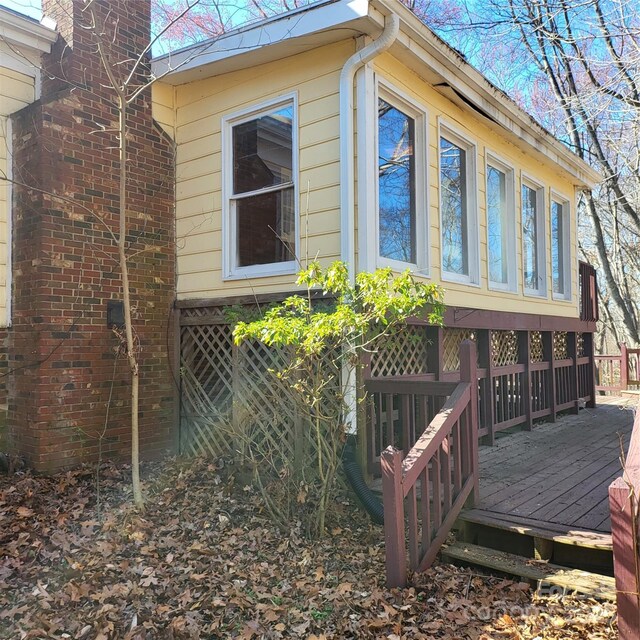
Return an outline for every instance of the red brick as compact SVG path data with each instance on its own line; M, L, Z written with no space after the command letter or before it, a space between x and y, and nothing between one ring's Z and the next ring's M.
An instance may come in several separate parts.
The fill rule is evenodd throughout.
M8 428L11 449L43 472L97 459L98 447L94 435L102 431L111 384L116 339L106 324L107 300L122 298L117 265L117 250L102 225L92 220L91 211L99 211L113 230L117 231L118 182L116 178L119 162L114 134L93 133L97 122L109 126L118 118L113 106L114 94L102 86L108 83L88 31L77 27L84 19L82 0L43 0L44 12L54 15L63 36L44 60L42 99L18 113L14 119L15 178L45 192L16 187L14 198L14 301L13 328L0 333L0 344L6 343L6 358L0 352L0 373L12 372L0 379L7 382L9 411ZM173 203L174 170L172 144L152 120L149 91L132 104L129 135L131 153L128 160L131 174L146 187L140 192L128 187L130 212L147 214L154 224L132 218L128 234L133 239L131 251L139 250L151 235L162 248L151 255L142 253L131 261L131 282L138 310L135 325L140 340L141 440L143 451L154 457L173 446L173 385L167 354L167 324L175 292L175 269ZM150 0L98 0L91 5L103 19L110 11L110 25L117 21L118 29L114 59L130 58L149 42ZM108 457L128 459L130 452L128 368L122 359L116 366L109 421L103 449ZM46 193L62 193L75 203L57 201ZM0 404L5 392L0 380Z

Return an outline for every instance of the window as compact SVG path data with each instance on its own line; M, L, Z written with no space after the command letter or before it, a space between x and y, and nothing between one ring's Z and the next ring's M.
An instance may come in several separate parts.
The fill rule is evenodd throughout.
M515 259L515 218L513 190L513 170L495 159L490 157L486 167L487 231L489 283L494 288L516 290L516 284L514 275Z
M415 264L417 260L416 253L415 142L415 123L413 119L380 97L378 103L378 198L379 220L379 255L384 258Z
M467 282L477 282L477 232L475 218L475 196L474 192L475 170L475 148L456 136L447 133L440 136L440 188L442 269L451 279Z
M289 272L295 269L296 245L296 187L295 102L291 99L268 108L226 120L225 194L227 227L226 238L229 251L226 262L226 276L263 275Z
M522 225L523 265L524 288L527 293L537 295L546 295L546 282L544 228L544 211L543 188L523 182L521 189Z
M377 87L377 195L377 250L380 263L403 268L409 265L418 270L425 271L428 263L427 254L425 162L426 144L425 113L407 99L401 97L393 90L379 83Z
M570 299L570 276L569 257L570 253L569 234L569 201L559 201L553 198L551 204L551 250L553 291L554 297Z

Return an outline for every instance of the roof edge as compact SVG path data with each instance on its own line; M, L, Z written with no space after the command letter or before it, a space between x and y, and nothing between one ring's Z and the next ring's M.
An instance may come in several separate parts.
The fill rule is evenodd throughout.
M425 51L446 67L450 75L445 79L451 84L452 74L457 81L455 86L478 111L485 112L489 106L493 112L490 119L519 137L570 172L586 188L590 189L603 180L603 175L570 149L522 108L506 93L495 85L483 74L467 61L463 54L447 43L429 28L409 9L395 0L371 0L371 6L382 13L393 12L399 14L404 32L422 46ZM537 143L540 139L556 153L544 152ZM504 114L511 123L502 118L497 117L500 113ZM522 131L517 131L512 125L516 125ZM465 86L470 90L464 91Z
M169 84L181 84L206 75L204 68L215 64L224 66L226 71L230 61L259 50L272 50L286 49L286 44L306 37L310 38L356 22L368 18L369 0L319 0L312 4L250 24L215 38L152 58L152 71L155 76L165 78ZM289 52L275 57L286 57Z
M58 33L54 30L40 23L33 19L0 6L0 39L4 40L15 46L22 47L26 47L44 53L49 53L53 44L58 39Z
M260 50L272 50L272 60L292 54L285 48L286 42L297 39L310 38L348 24L356 25L362 34L375 35L383 28L385 15L395 12L401 19L401 32L408 50L417 56L421 56L409 42L414 41L426 54L421 64L425 64L463 96L468 105L560 166L573 176L579 187L591 189L604 178L600 173L571 150L465 59L463 55L427 27L413 12L396 0L319 0L313 4L251 24L217 38L200 43L160 56L151 62L154 75L164 77L169 84L181 84L207 75L207 67L216 66L220 73L243 67L242 56L248 61L243 64L253 64L246 54ZM231 60L237 60L237 67L228 66Z
M152 58L152 62L157 62L189 52L199 53L204 48L208 48L215 45L223 40L232 38L257 28L263 28L270 24L289 18L298 14L307 12L321 7L339 2L341 0L316 0L315 2L263 19L255 20L224 33L220 36L215 36L199 42L175 49Z

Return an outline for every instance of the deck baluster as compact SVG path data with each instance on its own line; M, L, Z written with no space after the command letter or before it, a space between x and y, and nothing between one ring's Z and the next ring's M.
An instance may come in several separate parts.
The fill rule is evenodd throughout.
M399 397L399 432L405 435L415 432L417 413L422 413L420 395L435 398L448 397L441 410L433 418L406 454L392 445L388 446L381 455L387 576L387 584L391 587L406 585L407 559L411 570L421 571L431 564L466 501L477 499L478 465L478 384L475 345L466 340L460 348L461 378L460 383L401 381L371 381L367 383L369 392L382 393L387 399L387 415L395 399ZM421 491L418 509L418 486ZM405 508L407 521L405 530ZM463 442L468 445L462 450Z

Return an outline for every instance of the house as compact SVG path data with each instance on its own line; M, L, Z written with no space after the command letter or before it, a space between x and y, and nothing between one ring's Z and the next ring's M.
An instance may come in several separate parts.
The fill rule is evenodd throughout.
M321 0L299 9L154 59L150 69L159 80L136 103L130 143L136 178L129 188L135 207L131 243L142 250L131 260L141 343L143 448L148 456L179 447L185 452L219 451L212 414L229 407L237 379L255 379L269 364L263 352L258 367L243 370L222 310L228 306L277 300L294 290L298 261L317 256L324 264L342 258L354 273L387 265L444 285L447 311L444 328L413 324L405 348L373 358L368 376L407 376L448 382L459 377L459 346L466 337L477 341L481 376L481 434L491 441L496 431L568 409L577 410L583 400L593 404L593 335L597 313L594 269L578 261L576 212L579 193L596 185L599 175L533 120L396 0ZM44 0L44 13L57 22L55 31L1 10L0 25L13 21L37 39L43 72L29 75L31 92L3 109L13 184L9 190L13 213L2 222L11 240L11 312L5 315L9 390L8 435L12 448L39 469L51 469L95 457L99 449L115 456L127 451L126 366L114 355L118 345L107 322L107 308L120 296L112 243L92 222L95 207L112 214L118 195L112 175L118 160L104 133L114 121L113 98L100 84L105 74L81 24L81 0ZM122 51L142 51L149 36L149 3L110 2L111 16L118 14ZM373 473L384 439L364 433L366 456ZM112 398L106 437L100 437L108 397ZM0 67L17 77L3 56Z
M293 290L298 259L317 256L325 263L341 258L355 272L387 265L398 271L406 269L445 286L446 329L414 326L419 342L408 340L404 349L375 357L369 370L372 376L409 375L441 380L457 378L459 343L468 336L478 340L480 366L484 374L481 433L492 441L495 431L569 408L576 409L581 398L594 402L590 359L595 316L594 278L590 266L578 264L576 207L579 193L597 183L599 175L547 132L396 1L321 2L234 32L212 43L194 46L156 58L154 74L163 77L154 90L154 115L176 143L177 298L182 330L182 446L193 451L217 450L211 410L225 406L235 394L234 379L248 379L234 359L229 327L220 320L224 305L268 301ZM384 443L368 433L368 462L372 470ZM503 401L515 387L531 390L524 402ZM259 412L265 398L253 387L242 397L260 397L253 408Z

